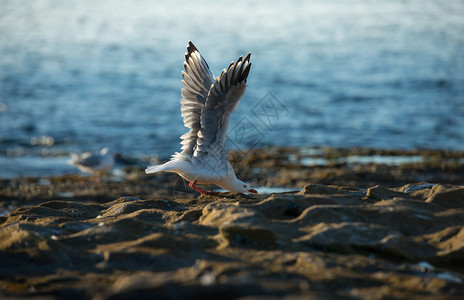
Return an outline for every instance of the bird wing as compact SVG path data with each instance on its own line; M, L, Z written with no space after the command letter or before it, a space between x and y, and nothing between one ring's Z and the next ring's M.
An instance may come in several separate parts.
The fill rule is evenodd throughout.
M81 156L79 160L76 163L81 166L86 167L90 167L90 168L98 166L101 162L103 157L100 155L95 154L93 155L85 155Z
M201 125L196 142L195 150L193 155L194 159L200 159L207 156L210 158L214 157L219 161L227 161L227 154L225 146L229 121L231 115L239 105L240 101L246 90L246 82L251 66L250 59L251 53L244 58L240 57L236 63L232 62L227 69L224 69L220 76L216 78L210 89L203 109L201 112Z
M190 40L187 48L186 59L184 66L185 71L182 71L182 83L183 87L181 93L182 93L181 106L181 113L185 126L190 129L188 132L181 136L182 153L193 155L197 141L198 133L201 128L201 112L205 105L211 85L214 83L214 77L210 70L208 65L197 49Z

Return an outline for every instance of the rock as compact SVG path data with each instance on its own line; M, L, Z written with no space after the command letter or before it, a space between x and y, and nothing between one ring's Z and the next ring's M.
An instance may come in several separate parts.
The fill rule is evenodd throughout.
M319 184L307 184L306 186L305 184L303 191L300 193L305 194L353 194L358 194L362 193L360 191L356 189L338 186L327 186Z
M308 194L304 195L298 194L285 195L279 194L274 194L253 205L246 206L261 213L267 217L273 219L291 219L297 217L308 207L316 205L357 205L362 204L361 197L355 195L335 194L328 197L326 195L316 194Z
M368 198L378 199L382 200L391 199L395 197L400 197L405 198L409 196L405 193L399 192L377 185L378 186L371 187L367 189L367 194L366 194Z
M414 256L421 257L427 257L434 253L434 248L424 243L419 243L402 235L402 234L387 227L373 224L343 222L338 224L329 224L321 223L312 227L309 234L295 240L297 242L304 243L312 247L323 248L345 252L356 252L362 250L386 254L405 258Z
M267 228L259 226L255 226L250 224L227 224L219 226L219 232L223 241L222 247L233 246L244 246L261 247L272 246L276 244L276 238L275 233L271 230Z
M425 193L429 194L430 189L434 187L437 184L432 183L423 182L419 183L416 183L404 185L404 186L399 188L398 190L404 193L408 193L414 195L414 196L418 195L422 195Z
M228 224L235 223L233 224L250 222L253 223L258 223L264 219L264 216L258 212L252 209L239 206L238 207L238 203L234 204L226 203L214 203L206 206L203 210L202 215L199 220L200 225L213 226L218 226L224 224Z
M449 227L437 232L424 236L424 239L430 244L434 246L438 249L433 257L429 259L441 264L460 265L464 265L464 226L456 226L454 227Z
M308 184L303 192L282 194L245 196L233 193L194 198L184 193L184 198L177 197L180 193L170 194L164 190L157 199L133 197L86 197L79 193L80 185L72 192L80 197L54 200L34 194L28 205L14 209L0 220L0 298L36 298L117 299L138 298L200 299L271 298L304 299L308 297L327 299L390 298L459 299L464 297L464 213L460 204L462 187L442 184L410 184L399 188L371 187L366 195L358 188ZM117 187L109 186L108 193Z
M28 247L32 247L43 248L43 243L46 239L35 233L29 230L20 229L18 225L14 226L11 226L4 228L0 232L0 251L4 251L16 249L23 249Z
M442 185L435 185L430 192L429 196L426 200L426 202L436 204L448 208L464 208L464 187L456 187L448 188Z

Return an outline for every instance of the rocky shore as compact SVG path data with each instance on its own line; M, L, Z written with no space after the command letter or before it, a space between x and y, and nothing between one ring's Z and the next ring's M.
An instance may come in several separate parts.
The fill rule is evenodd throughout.
M127 167L124 176L105 178L98 184L93 178L74 175L49 178L25 178L0 180L0 299L464 299L464 153L441 151L395 151L364 149L315 149L267 148L248 152L232 151L230 156L238 176L264 191L257 195L222 193L216 196L200 196L189 189L187 184L175 175L165 174L147 177L139 167ZM269 188L285 188L287 192L275 193Z

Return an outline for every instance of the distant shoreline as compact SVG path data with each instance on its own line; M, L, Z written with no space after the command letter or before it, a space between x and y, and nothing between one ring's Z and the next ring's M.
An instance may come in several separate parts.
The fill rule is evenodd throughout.
M314 168L339 166L352 167L356 165L362 166L373 165L401 166L414 164L415 166L422 164L426 166L439 165L443 166L448 165L455 166L464 165L464 151L444 149L411 149L407 150L354 147L292 147L267 146L259 148L229 151L229 156L233 164L245 169L252 167L260 168L263 164L259 162L273 158L274 164L280 159L279 165L297 167L297 166ZM10 157L0 157L0 179L5 180L19 178L42 178L73 175L73 174L86 176L67 163L69 156L58 155L34 156L25 155ZM169 160L169 157L146 156L142 157L127 157L122 152L122 158L117 161L117 167L112 173L121 180L133 173L142 172L146 165Z

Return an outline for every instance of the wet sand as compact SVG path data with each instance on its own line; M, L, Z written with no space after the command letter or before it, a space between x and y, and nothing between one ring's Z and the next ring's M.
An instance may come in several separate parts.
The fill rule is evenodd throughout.
M396 151L365 149L325 149L311 150L287 148L266 148L245 153L237 151L229 154L238 176L258 187L286 187L290 192L269 194L247 195L228 193L201 197L176 175L168 174L145 176L143 170L135 167L127 168L125 178L106 177L98 184L93 178L74 175L49 178L27 178L0 180L0 298L75 299L321 299L463 299L464 290L464 153L440 151ZM394 157L410 157L410 162L399 164L359 163L359 158L372 156L390 159Z

